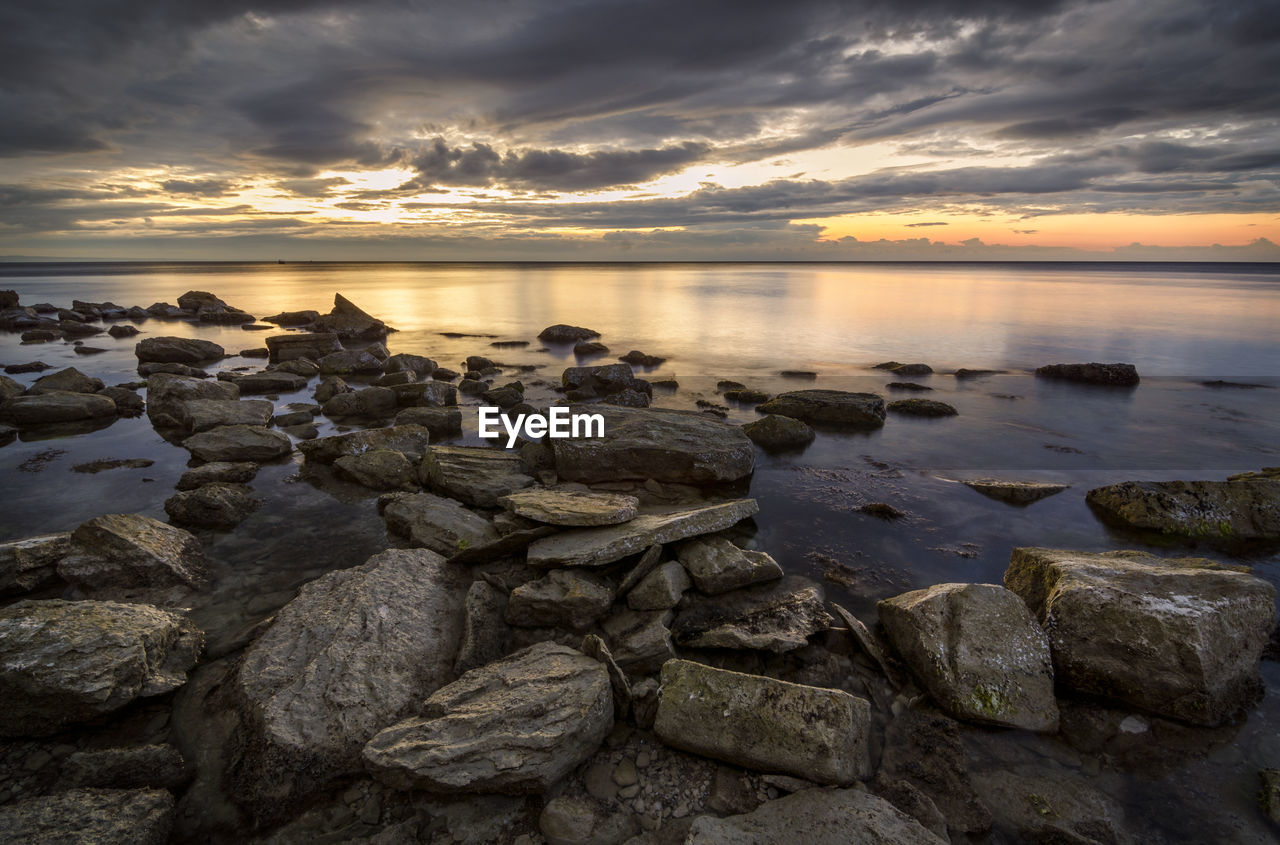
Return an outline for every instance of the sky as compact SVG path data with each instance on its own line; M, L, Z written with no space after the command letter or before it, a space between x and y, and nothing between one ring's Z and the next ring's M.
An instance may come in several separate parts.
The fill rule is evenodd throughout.
M865 2L670 0L200 0L13 0L0 5L0 258L358 260L1280 260L1280 16L1273 0L872 0Z

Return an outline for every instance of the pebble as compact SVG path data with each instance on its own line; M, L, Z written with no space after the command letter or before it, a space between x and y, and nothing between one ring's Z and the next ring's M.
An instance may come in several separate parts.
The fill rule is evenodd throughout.
M623 798L629 799L634 797L639 794L640 788L637 784L633 784L618 790L618 795Z
M613 780L618 786L624 787L638 783L638 775L636 767L633 761L629 759L624 759L613 772Z
M380 819L382 812L380 795L374 794L369 796L362 806L359 812L359 817L362 822L369 825L376 825Z
M53 755L47 750L41 749L28 756L24 762L24 768L30 771L38 771L46 765L53 759Z
M650 753L646 751L642 751L636 756L635 765L638 769L643 769L648 767L651 762L651 757Z

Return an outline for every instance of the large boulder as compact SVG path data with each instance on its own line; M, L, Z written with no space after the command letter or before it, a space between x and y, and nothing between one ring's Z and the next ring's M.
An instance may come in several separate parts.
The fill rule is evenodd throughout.
M805 845L848 845L852 843L874 843L878 845L946 845L946 841L927 829L915 819L900 811L887 801L861 789L843 789L837 790L805 789L782 798L766 802L750 813L722 818L706 815L695 818L684 842L688 845L794 845L799 842Z
M760 676L734 672L684 660L671 660L663 665L654 731L666 745L758 771L784 773L825 784L848 784L868 773L869 702L844 692L790 683Z
M425 451L420 469L420 477L423 484L436 492L478 507L497 507L502 497L533 484L535 479L525 473L522 459L518 453L486 447L450 446L432 446Z
M183 442L183 446L199 459L212 462L234 462L241 461L264 462L287 456L293 451L292 442L287 435L261 426L245 425L230 425L216 428L194 435Z
M353 568L331 572L301 587L298 596L279 611L271 627L246 650L234 686L244 723L241 738L244 753L232 773L238 792L260 817L273 816L295 798L323 787L336 777L361 771L360 750L380 729L416 711L420 702L452 679L452 665L461 639L462 607L470 577L430 551L390 549Z
M198 433L222 426L234 425L268 426L275 411L271 401L261 400L214 399L194 399L177 404L174 410L182 427L189 432Z
M57 563L71 551L70 534L66 532L29 537L0 544L0 598L23 594L55 585L60 582L56 569Z
M1004 584L1023 598L1048 635L1057 683L1079 692L1115 700L1146 711L1196 724L1218 725L1253 703L1260 692L1259 662L1275 624L1275 588L1259 578L1198 558L1167 559L1136 551L1093 553L1037 548L1014 549Z
M110 397L86 393L48 392L43 394L18 396L0 405L0 420L21 426L82 421L117 416L118 408Z
M543 567L601 566L644 551L655 544L664 544L726 529L758 512L758 505L754 499L739 499L725 502L692 506L639 515L630 521L617 525L572 529L535 541L529 546L527 560L531 565Z
M195 663L203 645L203 635L185 617L147 605L98 601L22 600L0 610L0 736L35 736L53 733L69 725L112 713L137 698L164 694L186 683L186 671Z
M207 580L208 560L198 540L187 531L139 514L108 514L93 518L80 525L71 535L70 553L59 562L57 569L63 579L82 588L200 586Z
M325 332L334 334L343 339L368 340L376 340L386 337L392 330L383 322L366 313L340 294L335 294L334 306L329 314L319 316L314 322L314 327L317 332Z
M566 646L541 642L497 662L467 672L459 680L437 691L421 705L420 713L379 732L364 749L364 760L377 777L395 786L449 793L470 792L543 793L594 753L613 727L613 697L608 672L602 663Z
M565 480L589 483L632 479L694 484L712 484L736 481L750 475L754 468L754 446L740 428L695 412L596 405L589 411L604 418L604 437L561 438L551 441L557 474Z
M166 336L144 338L135 347L135 354L140 362L178 363L191 365L214 360L219 360L225 356L225 349L218 344L206 340Z
M1139 384L1140 378L1134 364L1122 363L1105 364L1096 362L1079 364L1055 364L1043 366L1036 369L1035 373L1038 377L1070 381L1089 384L1120 386L1133 386Z
M1258 477L1231 481L1125 482L1093 489L1088 492L1085 500L1109 521L1135 529L1220 542L1270 540L1280 540L1280 479Z
M84 393L95 393L105 387L104 382L100 379L90 377L73 367L40 377L26 390L27 395L32 395L53 392Z
M857 393L835 390L812 389L784 393L758 406L756 410L762 413L790 417L807 422L852 428L878 428L883 425L886 413L885 404L881 396L871 393Z
M184 404L193 400L237 400L240 396L239 388L231 383L167 373L155 373L147 378L146 410L151 423L158 428L183 428Z
M420 462L430 443L430 431L423 426L411 424L356 431L317 439L299 444L298 448L309 462L329 464L344 456L357 455L376 450L390 450L402 453L413 463Z
M323 403L323 413L332 419L355 418L379 419L393 415L397 407L397 398L395 392L387 388L375 386L359 390L339 393Z
M1047 638L1019 596L999 586L986 584L942 584L880 601L879 614L889 640L938 705L953 716L967 721L1053 733L1057 730L1059 714L1055 697L1051 654Z
M551 489L537 487L512 493L499 498L497 503L518 516L545 524L578 527L618 524L629 521L636 515L639 501L636 497L623 494L563 488Z
M269 362L280 363L301 358L317 361L327 355L341 351L342 347L336 334L322 332L318 333L292 333L267 337L265 343L269 351Z
M379 499L379 507L389 529L395 533L408 536L415 545L426 548L448 557L470 548L484 546L499 541L499 535L493 523L453 500L427 493L391 493Z
M162 789L73 789L16 802L0 807L0 828L4 841L14 843L92 843L96 845L163 845L169 841L175 815L175 802L172 794Z
M826 630L832 621L824 606L824 595L821 585L801 576L792 575L774 583L750 587L711 597L695 594L686 597L672 626L675 641L681 646L692 648L756 649L780 653L804 647L811 635Z

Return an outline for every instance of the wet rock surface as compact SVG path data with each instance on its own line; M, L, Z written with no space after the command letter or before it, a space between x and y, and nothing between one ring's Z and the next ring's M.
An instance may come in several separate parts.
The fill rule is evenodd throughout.
M183 444L196 458L212 462L264 462L286 456L293 451L293 445L287 436L262 426L248 425L228 425L211 429L188 438Z
M519 516L547 524L575 527L606 525L627 522L636 515L639 501L635 496L579 490L534 488L506 495L498 499L497 503Z
M431 446L425 451L419 472L422 483L433 491L479 507L497 507L501 498L534 483L534 479L525 473L523 463L519 455L508 451L481 447Z
M1005 480L992 478L964 480L965 485L990 498L1016 506L1025 506L1069 489L1070 485L1050 482Z
M1086 498L1091 506L1115 523L1141 530L1226 543L1237 541L1280 541L1280 480L1262 477L1228 481L1126 482L1090 490Z
M68 582L88 590L113 587L139 587L200 586L207 578L208 559L198 540L187 531L138 514L110 514L90 519L71 533L69 553L58 562L58 574Z
M854 428L877 428L883 426L886 412L883 399L876 394L814 389L783 393L756 408L762 413L790 417L807 422Z
M1086 363L1084 364L1060 364L1046 365L1036 369L1035 374L1039 377L1089 384L1117 386L1133 386L1139 384L1140 378L1134 365L1125 363L1104 364L1100 363Z
M810 636L829 627L832 620L824 608L824 594L820 585L802 576L788 576L774 583L745 588L711 597L694 594L687 595L671 628L677 644L691 648L752 649L780 653L804 647Z

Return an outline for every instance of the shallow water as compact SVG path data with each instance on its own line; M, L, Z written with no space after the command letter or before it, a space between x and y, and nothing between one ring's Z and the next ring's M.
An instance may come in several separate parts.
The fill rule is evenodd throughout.
M758 457L750 492L762 505L754 541L789 570L825 579L830 597L871 619L877 599L941 581L998 582L1016 545L1041 545L1093 550L1153 547L1101 525L1083 501L1088 488L1123 480L1216 478L1280 461L1280 265L446 265L410 264L0 265L0 288L17 288L24 304L80 299L143 306L201 288L259 316L306 308L327 311L336 290L400 330L387 340L391 351L425 354L454 369L470 353L537 369L521 374L536 405L549 398L563 368L578 363L568 348L543 349L535 334L551 323L583 324L601 332L612 354L580 363L605 363L633 348L669 359L645 376L680 380L678 393L654 392L657 405L692 408L698 399L721 403L715 381L732 378L771 393L807 386L876 391L892 399L885 382L910 380L934 387L927 397L954 404L960 416L933 421L891 415L884 428L868 434L823 431L804 453ZM234 532L207 535L217 568L215 593L193 615L209 633L211 652L235 648L248 628L287 601L301 584L330 569L355 565L389 543L369 492L348 485L312 484L296 458L264 467L252 485L265 504ZM163 506L189 455L156 435L143 416L80 435L17 442L0 450L0 540L70 528L102 512L140 512L164 519ZM1257 768L1280 767L1280 665L1263 663L1268 696L1235 733L1158 777L1125 775L1124 800L1137 824L1162 841L1268 840L1253 805ZM0 335L0 365L38 359L119 383L136 379L133 339L87 338L106 353L83 357L61 342L25 345L8 333ZM1124 360L1136 364L1144 381L1131 391L1036 380L1028 370L1043 363ZM1068 482L1073 488L1025 509L985 498L955 481L984 475ZM148 334L199 335L233 350L261 346L266 333L152 320L139 325ZM72 465L101 458L150 458L154 466L88 475L70 472ZM935 375L906 379L870 368L885 359L932 364ZM1256 551L1238 560L1280 584L1280 554ZM981 732L983 754L1046 741ZM890 503L908 515L890 523L855 510L870 502ZM943 372L959 367L1002 369L1007 373L963 381ZM1268 385L1257 389L1210 388L1200 383L1214 378ZM1162 554L1195 553L1229 559L1219 551L1182 546L1151 549ZM782 378L780 370L816 370L813 382ZM757 416L749 407L730 407L727 418L740 422ZM477 442L474 415L464 413L464 442ZM219 367L258 366L263 362L230 357ZM491 342L529 340L525 348L493 348ZM19 468L44 452L40 472ZM309 389L276 402L310 401Z

